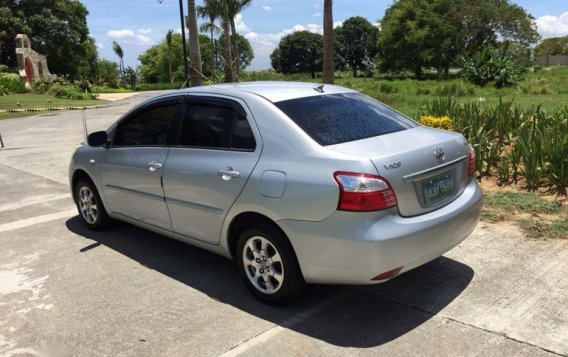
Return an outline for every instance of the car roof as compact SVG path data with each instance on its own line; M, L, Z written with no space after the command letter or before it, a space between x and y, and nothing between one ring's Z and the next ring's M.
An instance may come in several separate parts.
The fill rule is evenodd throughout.
M286 100L327 94L348 93L356 93L356 91L346 88L338 86L326 84L316 83L277 81L259 81L257 82L247 82L239 83L217 84L190 88L180 91L187 93L199 93L222 94L239 97L239 94L246 92L258 95L272 102L277 102ZM171 95L171 92L163 96Z

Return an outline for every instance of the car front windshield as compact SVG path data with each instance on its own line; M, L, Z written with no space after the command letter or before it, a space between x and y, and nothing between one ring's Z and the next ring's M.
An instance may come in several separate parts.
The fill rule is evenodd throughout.
M304 131L319 144L323 146L331 145L368 138L405 130L418 125L413 121L385 105L359 93L345 93L341 94L331 94L306 97L276 102L275 105L289 117Z

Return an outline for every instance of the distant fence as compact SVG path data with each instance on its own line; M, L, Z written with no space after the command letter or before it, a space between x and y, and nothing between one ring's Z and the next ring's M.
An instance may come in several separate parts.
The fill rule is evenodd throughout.
M534 63L537 65L545 66L564 65L568 66L568 55L550 55L548 56L535 56L534 59Z

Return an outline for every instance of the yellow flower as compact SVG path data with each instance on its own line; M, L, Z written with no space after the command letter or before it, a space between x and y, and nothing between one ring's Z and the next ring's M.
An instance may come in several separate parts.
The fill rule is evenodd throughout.
M434 116L421 116L420 121L423 125L446 130L452 130L452 123L451 119L447 116L436 117Z

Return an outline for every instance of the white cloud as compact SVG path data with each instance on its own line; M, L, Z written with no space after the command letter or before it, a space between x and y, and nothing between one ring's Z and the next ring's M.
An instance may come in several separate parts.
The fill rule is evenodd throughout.
M241 15L240 13L236 15L235 20L235 25L237 32L242 32L247 33L245 32L250 32L251 30L244 22L242 18L242 13Z
M334 22L333 23L333 28L335 28L339 27L343 25L343 21L336 21Z
M152 33L152 29L151 28L148 28L144 29L138 29L138 34L144 35L148 35Z
M141 34L136 36L136 44L141 45L150 45L155 43L153 39L150 37L145 35L141 35Z
M564 12L564 13L557 17L556 16L546 15L541 17L536 20L538 31L545 38L549 37L553 37L564 36L568 35L568 12Z
M319 12L313 14L314 17L318 17L321 16L321 13Z
M133 31L130 29L122 29L120 30L111 30L107 32L107 36L113 38L118 38L116 39L125 38L132 38L135 36L134 31Z
M262 9L266 11L270 11L271 9L271 7L267 5L263 6L262 5Z
M105 47L102 43L96 42L95 41L95 46L99 49L104 49Z

